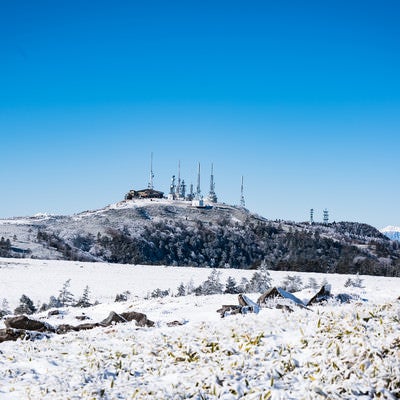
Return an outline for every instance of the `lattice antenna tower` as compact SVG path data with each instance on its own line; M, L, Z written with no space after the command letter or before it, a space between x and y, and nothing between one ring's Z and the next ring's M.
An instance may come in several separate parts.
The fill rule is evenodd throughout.
M176 198L179 198L181 194L181 185L180 168L180 162L179 160L178 167L178 178L176 188Z
M327 209L324 209L323 212L323 222L324 224L328 224L329 222L329 213Z
M241 207L245 207L244 189L244 180L242 175L241 180L241 190L240 205Z
M310 225L313 225L314 223L314 210L312 207L310 210Z
M151 152L151 158L150 171L150 175L149 179L148 188L149 189L153 190L154 188L154 181L153 164L153 152Z
M210 190L209 192L208 199L212 202L217 202L217 197L215 191L215 186L213 170L213 162L211 165L210 186Z

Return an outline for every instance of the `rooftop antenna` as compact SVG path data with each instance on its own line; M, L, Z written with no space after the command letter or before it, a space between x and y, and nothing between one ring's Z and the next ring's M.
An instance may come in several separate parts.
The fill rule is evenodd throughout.
M153 181L154 177L153 168L153 152L151 152L151 158L150 173L150 177L148 185L148 189L154 190L154 185Z
M328 224L329 222L329 213L327 209L324 209L323 212L323 222L324 224Z
M245 207L244 189L243 184L243 175L241 178L241 190L240 205L241 207Z
M310 210L310 225L313 225L314 223L314 210L312 207Z
M210 188L208 198L211 202L216 203L217 201L217 197L215 191L215 187L213 171L213 162L211 165Z
M198 164L198 169L197 184L196 195L196 199L198 199L199 200L201 196L200 179L200 161Z

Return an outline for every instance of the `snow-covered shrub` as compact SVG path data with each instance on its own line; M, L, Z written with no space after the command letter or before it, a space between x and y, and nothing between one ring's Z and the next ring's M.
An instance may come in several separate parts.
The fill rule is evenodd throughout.
M177 289L177 291L176 296L179 297L185 296L187 292L186 291L186 287L183 282L181 282Z
M292 293L295 292L299 291L303 289L303 284L300 276L296 275L290 276L292 275L287 275L284 279L281 284L281 287L288 292Z
M364 288L363 283L363 279L360 278L358 273L354 279L348 278L345 283L344 285L345 287L349 287Z
M23 294L20 299L20 303L19 305L14 311L15 314L24 314L28 315L32 314L36 312L36 308L33 303L33 302L29 297L24 294Z
M314 277L310 277L308 282L306 286L305 287L305 288L314 289L312 290L317 290L320 286L317 282L315 278Z
M114 301L116 302L120 302L127 301L131 293L129 292L131 291L124 291L123 293L117 294Z
M151 298L161 298L166 297L170 295L170 291L168 290L163 290L159 288L158 288L154 290L153 290L150 295Z
M0 311L0 319L7 315L11 314L11 312L9 308L9 304L7 300L7 299L4 298L2 302L1 308Z

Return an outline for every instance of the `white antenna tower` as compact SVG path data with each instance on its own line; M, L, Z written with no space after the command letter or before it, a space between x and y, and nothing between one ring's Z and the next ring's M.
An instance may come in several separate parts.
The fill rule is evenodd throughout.
M178 163L178 178L176 188L176 198L178 199L180 197L181 191L181 186L180 169L180 160Z
M314 223L314 210L312 207L310 210L310 225L313 225Z
M198 169L197 184L196 195L196 199L200 200L201 196L200 179L200 161L198 164Z
M244 189L243 182L243 175L241 178L241 190L240 205L241 207L245 207Z
M329 213L327 209L324 209L323 212L323 220L324 224L328 224L329 222Z
M154 190L154 181L153 164L153 152L151 152L151 160L150 173L150 177L148 185L148 189Z

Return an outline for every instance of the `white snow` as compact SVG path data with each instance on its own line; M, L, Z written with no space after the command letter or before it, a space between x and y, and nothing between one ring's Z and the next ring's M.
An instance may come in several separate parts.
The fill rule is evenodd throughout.
M368 300L339 305L332 302L325 306L312 306L312 312L301 307L290 313L276 309L261 309L258 314L234 315L221 319L216 311L222 304L237 304L237 295L169 297L158 299L144 299L146 295L155 288L176 290L180 282L188 283L192 278L195 285L205 280L211 271L207 269L140 266L59 261L0 259L0 301L4 296L14 308L21 294L25 293L36 303L46 301L50 295L57 295L66 279L71 279L71 290L78 298L87 284L91 289L91 299L102 303L89 309L65 308L60 315L47 318L47 313L34 315L54 325L66 323L79 324L75 316L85 313L94 323L104 319L110 311L142 311L157 324L151 328L137 328L133 322L109 327L57 335L33 341L4 342L0 344L0 399L185 399L343 399L398 398L400 394L400 325L399 278L362 276L364 288L345 288L344 284L349 276L270 271L274 286L278 285L286 275L299 275L305 284L311 276L320 282L325 278L332 286L332 293L355 293ZM230 274L239 282L242 277L250 278L253 271L221 270L223 283ZM133 295L127 302L113 303L115 295L129 289ZM307 289L294 295L302 299L311 298L315 291ZM166 322L181 321L182 326L168 327ZM248 297L255 301L259 295L249 293Z
M381 229L380 230L381 233L390 232L400 232L400 227L392 226L391 227L390 225L386 227Z

